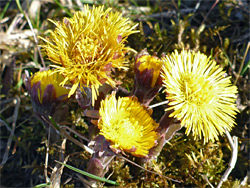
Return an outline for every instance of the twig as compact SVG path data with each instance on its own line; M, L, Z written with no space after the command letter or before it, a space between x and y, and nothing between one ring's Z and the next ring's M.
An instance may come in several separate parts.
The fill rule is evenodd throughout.
M1 99L1 104L4 105L2 104L8 103L12 101L13 101L14 98L10 98L2 101Z
M49 177L48 176L47 169L48 165L49 151L50 137L50 131L51 127L49 127L49 129L47 143L46 153L45 160L44 175L45 175L46 183L49 183L50 181Z
M249 32L245 34L240 36L241 37L233 40L232 39L232 43L237 43L247 40L249 40L250 34Z
M108 176L106 179L108 179L106 180L110 179L110 177L114 174L114 170L112 170L112 171ZM106 183L102 183L100 187L104 187L104 184ZM113 161L113 158L112 159ZM110 160L110 162L111 162L111 161Z
M204 24L204 23L206 20L208 16L214 8L218 3L220 0L216 0L215 2L210 9L203 20L201 24L201 25Z
M42 56L40 48L38 42L37 38L32 25L30 20L26 12L24 12L25 16L25 18L26 18L30 28L33 34L34 40L35 41L38 52L43 66L45 68L46 67L44 61L43 57Z
M85 145L84 144L84 149L89 153L92 155L94 152L94 150Z
M193 15L190 20L190 24L196 12L199 8L202 0L199 0L196 4L195 9L194 7Z
M167 99L166 101L160 102L149 106L149 108L154 108L162 105L165 104L169 103L169 101Z
M90 182L80 175L76 173L75 175L80 179L80 182L81 180L83 184L88 188L94 187L93 186Z
M211 188L215 188L214 187L209 181L206 175L201 175L204 180L208 183Z
M91 154L93 153L93 150L92 150L88 147L77 140L71 137L70 134L67 133L66 130L67 129L71 131L77 135L81 138L89 142L89 139L85 137L82 136L84 135L81 135L72 129L66 126L61 126L60 128L60 132L57 133L62 135L74 143L87 151ZM42 115L41 118L45 121L52 127L57 131L58 131L54 125L44 117Z
M120 158L125 160L130 163L138 167L139 168L140 168L148 172L153 174L158 175L169 180L179 183L183 183L182 182L171 178L166 176L153 171L148 170L136 163L132 161L121 155L119 155L115 153L113 154Z
M240 186L245 187L249 184L248 183L250 175L250 171L248 171L247 174L243 180L241 181Z
M63 172L64 167L63 165L61 166L60 164L56 164L56 165L53 169L53 171L51 177L51 187L56 188L60 188L61 182L61 176ZM65 159L64 156L66 148L66 143L67 139L65 138L64 138L61 145L60 149L60 153L59 160L63 162L64 163L66 163L69 157L69 154Z
M3 124L6 126L7 130L9 130L11 133L11 130L9 126L6 122L1 119L0 120L0 125Z
M75 134L79 137L88 142L91 141L86 137L85 137L77 132L77 131L74 130L69 127L65 126L61 126L61 128L65 128L69 130L71 132Z
M59 161L64 161L64 157L66 149L66 143L67 139L65 138L64 138L61 145L60 150L60 154L61 154L59 159L61 160Z
M15 98L13 98L9 100L5 100L8 102L2 101L4 102L1 101L2 106L5 102L6 103L11 101L13 102L8 104L0 110L0 114L10 107L16 105L14 104Z
M77 5L80 9L81 10L83 11L84 9L84 7L81 1L80 0L76 0L76 3Z
M87 146L86 146L77 140L73 138L68 134L64 128L62 128L60 132L61 136L62 135L77 145L84 149L86 149Z
M220 188L222 186L223 182L225 182L227 179L232 170L235 166L237 160L238 150L238 137L234 136L233 135L233 139L231 136L229 132L225 129L226 132L225 132L231 148L231 153L232 155L228 165L228 167L224 174L223 175L219 183L218 184L217 188Z
M7 35L10 35L12 33L16 26L20 21L23 17L25 15L19 14L17 14L12 22L9 27L7 31L6 32Z
M8 140L5 152L3 156L3 159L0 165L0 170L6 162L7 162L8 158L9 151L11 146L13 135L14 137L14 132L16 127L16 123L18 115L18 113L20 105L20 98L17 96L14 100L14 102L16 105L14 110L13 119L11 132L9 137Z

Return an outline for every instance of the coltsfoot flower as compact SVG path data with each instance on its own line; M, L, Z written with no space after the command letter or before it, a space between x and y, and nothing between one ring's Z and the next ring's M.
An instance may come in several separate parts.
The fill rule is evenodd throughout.
M62 101L68 100L67 96L70 90L63 87L58 84L64 80L63 76L56 72L51 70L47 70L49 71L41 71L37 72L32 76L30 78L27 72L24 76L24 82L29 93L31 97L31 101L33 109L35 113L42 121L46 126L50 126L47 123L43 118L48 119L48 116L52 116L56 114L57 112L58 117L53 117L58 120L63 118L59 115L58 114L63 114L65 115L66 108L60 107L59 108L59 103L60 105Z
M64 85L68 80L73 84L68 96L74 94L77 88L90 87L92 91L92 102L94 105L94 101L97 97L98 93L98 89L104 82L114 87L116 83L110 76L111 71L113 68L126 69L124 55L132 48L125 47L125 43L128 36L133 33L138 32L133 30L137 25L133 26L130 20L122 17L121 13L115 12L111 12L111 8L104 10L104 6L96 7L94 5L92 11L88 6L84 6L84 11L76 12L72 18L64 18L63 22L59 22L57 23L51 20L56 26L55 30L50 32L51 36L47 39L43 39L45 43L42 47L44 48L49 58L55 65L53 65L59 73L65 77L61 84Z
M28 71L25 71L25 75L23 75L23 79L27 90L31 97L31 101L34 113L36 116L43 124L47 129L47 131L50 130L51 138L53 143L61 139L59 133L56 129L49 129L52 123L49 123L51 117L55 120L58 125L66 120L68 116L68 107L65 103L68 99L68 94L70 90L63 87L58 84L63 81L64 77L57 72L50 70L45 71L41 71L37 72L31 77L28 75Z
M174 110L174 112L170 114L170 117L174 117L181 121L181 125L186 127L186 133L187 135L191 133L195 138L199 137L200 138L204 137L204 142L218 140L218 135L223 135L226 129L231 130L235 123L234 119L237 112L236 104L235 103L237 91L237 87L232 85L229 77L224 76L224 71L212 60L205 55L199 52L198 53L187 51L183 51L179 53L176 51L165 58L163 58L164 62L162 76L163 80L163 84L166 88L165 91L167 95L167 99L170 101L169 106L166 110Z
M137 97L140 102L146 105L150 105L149 104L158 92L160 88L161 86L162 88L162 79L160 75L160 73L162 66L162 60L158 58L159 57L153 55L153 56L149 55L146 49L145 49L136 56L135 61L134 67L135 75L133 91L133 94Z
M138 102L136 97L123 97L116 99L115 94L113 93L101 102L101 106L99 111L100 115L100 118L98 122L98 127L100 130L100 134L104 136L107 140L111 142L110 147L116 150L128 152L135 156L141 157L145 157L148 153L150 148L152 148L156 143L157 136L156 129L159 125L150 117L152 111L147 110L145 106L142 105Z
M41 71L37 72L30 78L28 78L27 83L27 88L30 93L32 98L38 103L38 102L41 104L45 103L49 103L58 100L62 100L66 98L69 92L69 89L67 89L59 85L59 83L63 81L64 77L57 72L51 71L53 70L49 70L47 71Z

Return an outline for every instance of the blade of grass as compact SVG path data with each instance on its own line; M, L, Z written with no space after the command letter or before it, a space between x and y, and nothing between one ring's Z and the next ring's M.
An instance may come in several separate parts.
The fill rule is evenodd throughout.
M245 61L247 54L249 50L250 44L250 43L249 41L245 52L244 57L242 61L242 68ZM249 69L250 60L249 60L241 71L240 73L241 77L245 72L247 69L248 67Z
M242 69L241 76L244 75L244 74L246 71L250 66L250 59L246 64L244 68Z
M12 0L8 0L8 1L5 6L4 9L3 9L1 14L0 15L0 21L4 16L4 15L6 12L8 8L11 1Z
M231 68L232 66L232 65L231 61L229 57L223 48L222 47L222 51L228 61L228 62L230 66Z
M81 0L81 3L88 4L86 3L90 4L94 4L94 1L92 0Z
M235 86L237 82L240 75L241 75L243 66L246 58L247 54L248 51L250 46L250 42L248 42L245 52L244 56L241 63L239 70L236 76L236 78L234 84Z
M49 119L52 125L58 130L60 130L60 129L53 118L50 116L49 115Z
M41 188L46 187L50 185L50 183L42 183L44 184L40 184L33 187L34 188Z
M16 0L16 3L20 12L25 16L24 12L22 8L19 0Z
M108 180L104 178L99 177L84 171L78 169L70 165L68 165L58 161L55 161L58 163L65 166L70 169L83 175L90 177L90 178L105 182L113 185L119 185L118 183L114 181Z
M180 18L180 12L181 0L178 0L177 4L178 8L178 12L177 13L178 21Z
M17 89L21 87L23 83L23 79L21 78L14 88L15 89Z
M73 15L66 9L68 8L66 8L60 4L61 3L57 0L54 0L55 3L62 9L71 17L73 17Z
M137 8L138 6L138 5L136 1L135 0L131 0L131 3L135 5Z

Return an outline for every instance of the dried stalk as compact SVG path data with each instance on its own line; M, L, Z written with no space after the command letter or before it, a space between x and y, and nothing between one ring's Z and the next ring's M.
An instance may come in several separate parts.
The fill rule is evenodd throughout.
M64 167L63 165L61 166L60 164L56 164L56 165L53 170L51 177L51 183L50 187L53 188L60 188L61 182L61 176L63 172ZM65 138L64 138L61 145L60 149L60 153L59 160L64 163L66 163L68 160L69 156L68 155L65 159L64 157L66 148L66 143L67 139Z
M227 169L223 175L219 183L218 184L217 188L220 188L222 186L223 182L225 182L227 179L229 175L235 166L237 160L238 152L238 137L234 136L233 135L233 139L231 136L229 132L225 128L226 135L230 145L231 149L231 153L232 155Z
M63 126L59 126L62 128L68 129L68 130L76 135L86 141L89 142L90 140L86 137L82 135L76 131L70 128L71 127Z
M142 169L147 172L157 175L158 175L166 179L173 181L173 182L182 183L181 181L173 179L164 175L158 173L150 170L148 170L136 163L132 161L121 155L115 154L115 153L113 154L122 159L123 159L137 167Z
M205 16L205 17L202 22L201 25L204 24L204 23L207 19L209 15L211 12L219 2L221 0L216 0L208 12Z
M89 152L93 151L88 148L88 147L77 140L73 138L66 132L65 128L62 128L60 132L61 136L62 135L71 141L75 144L79 146L85 150Z
M66 128L67 129L75 134L81 138L89 142L89 139L80 134L76 131L66 126L60 126L60 132L57 133L60 134L65 137L71 141L75 144L79 146L90 153L91 155L93 152L93 150L88 147L77 140L71 137L69 133L66 132ZM50 121L44 117L42 115L41 118L57 131L58 131Z
M48 164L49 152L50 137L50 131L51 127L49 127L48 137L47 142L46 152L45 161L44 173L46 181L47 184L48 182L49 184L50 180L47 174L48 174L47 171Z
M204 180L208 183L211 188L215 188L214 187L209 181L206 175L201 175Z
M0 126L1 124L6 125L4 126L8 129L7 130L11 132L11 130L7 123L1 119L0 120Z
M13 102L9 104L8 104L4 107L3 108L1 107L0 113L3 113L5 110L14 105L14 99L16 98L11 98L13 99L2 101L1 100L1 105L3 105L5 103Z
M150 109L151 107L151 109L168 103L170 102L167 100L166 101L160 102L149 106Z
M37 38L32 25L30 20L26 12L24 12L25 16L25 18L26 18L30 28L33 34L34 40L36 44L37 49L42 63L44 69L46 67L45 64L44 60L42 56L40 48L38 42Z
M7 162L10 148L11 146L13 135L14 137L14 132L16 127L16 123L18 115L18 113L20 106L20 101L21 101L19 97L18 96L13 100L14 104L16 104L14 111L13 118L12 127L10 135L8 139L7 146L5 150L5 152L3 156L3 159L0 165L0 170L6 162Z

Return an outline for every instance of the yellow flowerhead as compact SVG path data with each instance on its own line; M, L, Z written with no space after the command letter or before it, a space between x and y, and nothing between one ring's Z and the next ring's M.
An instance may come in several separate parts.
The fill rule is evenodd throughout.
M162 60L161 60L156 56L150 56L146 49L143 49L135 58L134 71L135 73L134 84L132 92L138 99L139 102L147 106L148 106L157 94L159 90L162 86L162 79L160 75L160 73L162 66Z
M157 81L160 76L160 71L162 67L162 59L161 61L158 57L149 55L143 55L137 59L136 64L139 64L139 66L138 68L140 72L142 72L147 69L147 70L151 70L152 69L153 71L151 87L154 87Z
M53 99L51 98L56 99L60 97L62 97L61 99L65 98L68 95L69 91L69 90L59 85L64 79L63 76L56 72L51 70L47 70L49 71L36 72L31 78L30 81L30 85L31 95L33 96L37 96L40 103L42 104L43 102L43 98L47 99L48 98ZM32 86L37 85L34 87Z
M150 116L153 111L148 111L145 107L138 102L136 97L124 97L116 99L114 93L101 102L101 106L99 111L100 115L100 118L98 122L98 127L100 130L100 134L104 136L107 140L111 142L111 148L112 148L128 152L135 156L142 157L146 156L148 153L150 148L152 148L155 144L157 137L156 129L158 125Z
M183 51L179 53L176 51L165 58L163 58L164 62L162 76L163 80L163 84L166 88L167 98L170 101L168 110L175 110L169 117L174 117L181 121L181 125L186 127L186 135L190 134L191 130L195 138L204 136L204 142L218 140L218 135L222 134L226 131L223 129L231 130L235 123L234 119L237 111L235 102L236 98L237 88L231 84L230 77L225 77L224 72L216 63L205 55L199 52L197 53L188 51Z
M111 12L111 8L104 10L104 6L96 7L94 6L92 10L87 6L84 6L84 11L76 12L72 18L64 18L63 22L56 23L52 21L56 26L55 30L50 32L51 34L48 40L44 38L45 43L43 46L50 60L58 65L53 65L65 78L61 84L63 85L69 80L73 85L69 95L70 97L76 91L77 87L91 87L92 91L92 103L97 97L98 93L98 89L104 82L114 87L116 83L110 76L111 68L121 68L125 69L125 61L124 57L125 53L131 49L125 46L126 39L131 34L137 32L132 30L137 26L131 26L131 20L122 17L121 13L115 12Z

